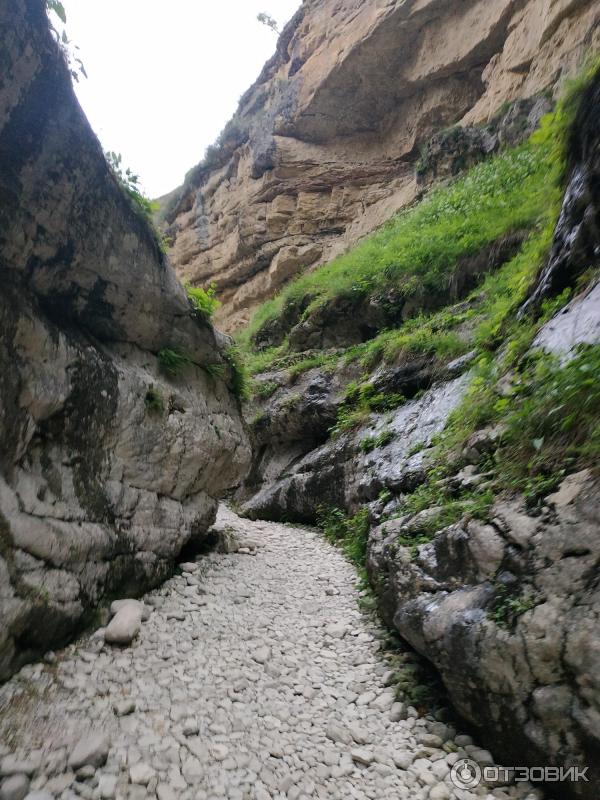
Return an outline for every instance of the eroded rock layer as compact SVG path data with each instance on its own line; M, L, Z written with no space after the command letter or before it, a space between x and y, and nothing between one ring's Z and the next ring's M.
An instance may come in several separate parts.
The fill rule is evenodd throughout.
M226 361L227 340L194 314L150 227L120 189L74 96L67 66L49 30L42 0L8 0L0 10L1 68L0 75L0 368L0 666L1 680L27 659L67 639L104 596L139 591L163 578L180 549L193 537L201 538L215 517L218 495L239 480L248 465L249 449L237 402L224 380L210 378L205 367ZM172 347L188 354L191 362L179 378L168 378L159 370L158 352Z
M173 240L173 260L180 275L202 286L214 282L223 301L218 322L232 330L247 322L254 308L299 273L327 261L378 226L419 194L414 167L422 148L434 134L451 125L473 126L489 121L509 102L553 91L600 40L598 3L593 0L472 0L458 3L445 0L401 0L365 3L360 0L306 0L279 40L277 52L252 88L243 97L236 115L224 132L219 149L188 175L184 186L163 200L163 212ZM485 154L489 140L478 143Z

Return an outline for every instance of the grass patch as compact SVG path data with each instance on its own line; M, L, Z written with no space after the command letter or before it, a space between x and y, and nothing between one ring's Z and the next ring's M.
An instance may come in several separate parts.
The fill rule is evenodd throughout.
M222 363L212 363L208 364L202 365L202 368L208 376L215 380L224 378L226 373L226 365Z
M317 512L317 523L323 532L327 540L340 547L352 563L359 568L363 568L366 561L367 544L370 527L368 509L364 508L360 509L355 515L348 516L341 509L320 507Z
M144 400L146 408L150 413L160 414L164 413L164 401L162 395L155 387L151 385L146 392Z
M231 373L231 389L234 395L241 401L249 399L250 393L250 386L247 368L242 354L237 345L232 345L224 352L224 358L230 369Z
M406 399L402 394L390 392L379 392L372 382L366 381L361 383L354 381L347 386L343 402L338 410L336 425L330 430L334 436L365 423L373 412L381 413L394 410L405 403Z
M360 442L360 450L364 453L369 453L379 447L383 447L390 443L394 439L394 435L392 431L382 431L377 437L367 437Z
M288 368L288 373L290 378L294 379L305 372L314 368L321 367L323 371L334 371L339 356L335 354L322 353L298 361Z
M261 383L254 383L252 389L252 393L254 397L264 400L268 399L280 388L278 383L274 381L268 381Z
M431 542L437 532L460 521L465 515L486 520L495 497L490 490L480 492L474 491L463 492L459 497L453 497L438 481L432 480L406 497L393 517L417 514L426 510L435 509L434 513L421 520L404 534L399 535L397 541L399 545L408 549L412 558L416 557L421 546Z
M434 296L451 291L457 266L463 258L474 255L509 232L530 228L547 209L549 176L555 169L558 161L551 137L544 135L513 150L509 150L475 167L466 175L448 186L434 190L419 204L403 212L352 250L319 269L305 275L288 285L278 297L265 304L258 310L249 327L249 337L271 320L281 315L284 308L306 297L312 298L308 311L336 297L360 298L388 293L390 289L396 290L400 297L407 298L419 294Z
M177 348L164 348L158 353L157 357L160 370L172 378L180 376L183 372L192 362L188 354Z

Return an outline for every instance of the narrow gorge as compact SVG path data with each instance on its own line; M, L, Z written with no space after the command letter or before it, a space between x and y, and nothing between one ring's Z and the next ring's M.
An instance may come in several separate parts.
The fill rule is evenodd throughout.
M600 4L586 0L305 0L278 36L276 50L220 135L178 189L161 198L153 215L107 159L74 94L70 70L42 0L5 0L0 10L0 365L0 800L192 799L521 800L596 800L600 786L600 484Z

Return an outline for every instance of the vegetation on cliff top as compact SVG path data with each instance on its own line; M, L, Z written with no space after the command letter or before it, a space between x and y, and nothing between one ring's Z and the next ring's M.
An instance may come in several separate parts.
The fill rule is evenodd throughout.
M341 297L358 302L367 296L399 303L414 297L417 309L421 297L425 305L433 297L450 295L464 259L475 255L510 232L535 229L558 200L558 191L547 190L554 184L552 177L561 168L552 141L542 136L513 150L509 150L478 166L450 185L432 191L422 202L400 214L355 248L319 269L301 277L287 286L279 296L260 307L242 338L249 344L258 331L279 317L292 305L307 305L302 317L307 318L317 307Z

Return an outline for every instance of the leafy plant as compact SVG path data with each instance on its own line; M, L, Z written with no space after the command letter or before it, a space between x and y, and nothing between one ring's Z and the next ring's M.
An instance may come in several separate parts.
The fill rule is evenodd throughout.
M262 383L255 383L253 386L253 394L257 397L261 399L267 399L271 397L279 388L279 384L274 381L266 381Z
M216 287L213 283L207 290L200 287L194 287L187 283L185 287L187 294L196 312L209 320L220 306L220 302L216 297Z
M148 411L162 414L165 408L163 399L161 394L152 384L147 390L145 396L145 405Z
M154 202L146 196L141 188L139 176L133 172L129 167L125 168L122 163L122 155L112 151L106 151L105 156L108 164L113 174L124 191L132 200L145 217L151 219L153 214L158 208L158 204Z
M390 443L394 438L393 432L388 430L389 431L383 431L375 437L367 437L361 441L360 446L361 452L368 453L379 447L383 447Z
M351 562L360 567L364 566L366 559L368 536L370 528L368 509L362 508L354 515L348 516L338 508L332 508L320 507L317 512L317 523L329 541L340 546Z
M61 34L52 23L50 23L50 28L60 46L71 75L72 79L78 82L80 75L87 78L87 73L83 62L78 55L79 47L73 44L67 34L64 28ZM46 0L46 9L49 14L53 12L64 26L67 22L67 15L63 3L58 0Z
M171 377L178 377L192 362L188 354L177 348L163 348L157 355L159 366L162 371Z
M540 601L536 599L534 595L515 595L505 586L500 586L497 590L493 605L490 612L490 616L498 626L508 630L512 630L516 627L519 617L536 607Z

